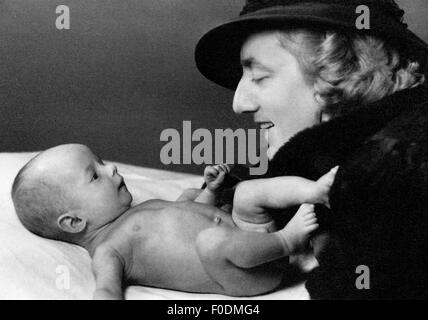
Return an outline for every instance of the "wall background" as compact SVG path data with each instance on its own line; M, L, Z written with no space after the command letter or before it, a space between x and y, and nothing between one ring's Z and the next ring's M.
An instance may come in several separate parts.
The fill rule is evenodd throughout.
M233 128L251 126L251 120L234 116L231 107L233 93L209 82L197 72L193 58L193 49L200 36L211 27L237 15L243 4L242 0L0 0L0 151L33 151L68 142L77 142L89 145L104 158L144 166L191 172L202 173L202 168L194 165L163 166L159 159L160 150L165 143L159 140L160 132L167 128L175 128L181 131L183 120L192 120L192 128ZM399 0L399 4L406 10L406 22L419 36L428 42L428 2L424 0ZM59 31L55 27L55 8L62 4L69 5L71 13L71 29Z

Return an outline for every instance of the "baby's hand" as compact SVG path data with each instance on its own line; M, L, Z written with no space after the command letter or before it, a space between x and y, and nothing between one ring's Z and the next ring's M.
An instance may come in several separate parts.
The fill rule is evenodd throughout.
M230 172L230 167L226 164L221 164L219 165L211 166L207 166L204 171L204 178L207 185L207 189L214 192L219 190L221 188L224 181L225 176Z

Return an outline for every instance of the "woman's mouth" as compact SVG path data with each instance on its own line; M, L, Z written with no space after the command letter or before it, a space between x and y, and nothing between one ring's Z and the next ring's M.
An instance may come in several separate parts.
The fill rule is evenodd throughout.
M264 131L260 133L263 134L264 140L266 141L267 147L267 152L268 160L272 158L276 151L276 150L273 146L273 141L269 141L272 140L273 133L269 130L276 126L275 125L274 123L269 121L264 121L266 122L258 122L258 127L259 125L260 130L264 130Z
M259 123L258 124L259 128L261 129L265 129L267 130L275 126L274 125L272 122L261 122Z
M264 131L260 133L263 134L265 140L268 145L269 145L269 129L273 128L275 126L272 122L268 121L265 122L259 122L258 125L260 130L264 130Z

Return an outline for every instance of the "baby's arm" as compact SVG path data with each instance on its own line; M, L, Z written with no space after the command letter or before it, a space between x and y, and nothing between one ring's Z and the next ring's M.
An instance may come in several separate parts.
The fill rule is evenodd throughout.
M206 166L204 173L204 178L206 183L206 187L199 195L194 201L207 204L215 205L217 193L221 191L225 177L230 171L230 167L224 163L220 165L212 166Z
M282 209L288 207L305 203L313 203L311 204L321 203L329 205L328 198L328 193L334 180L338 167L336 167L316 181L312 181L301 177L287 176L278 177L266 179L259 179L243 181L236 188L234 199L234 212L241 217L248 217L250 221L257 223L263 223L267 221L257 221L257 214L263 213L267 208L276 209Z
M195 201L195 200L203 191L203 189L193 188L188 188L190 189L185 189L183 192L176 201Z
M96 282L96 290L94 294L94 299L99 300L120 300L124 298L123 294L122 281L124 265L120 256L114 249L98 247L93 257L92 266Z

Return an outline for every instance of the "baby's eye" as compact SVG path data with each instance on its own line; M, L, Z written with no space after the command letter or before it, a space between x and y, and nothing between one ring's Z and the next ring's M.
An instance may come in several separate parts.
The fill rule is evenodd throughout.
M93 173L95 174L92 176L91 182L97 180L99 177L97 173Z

